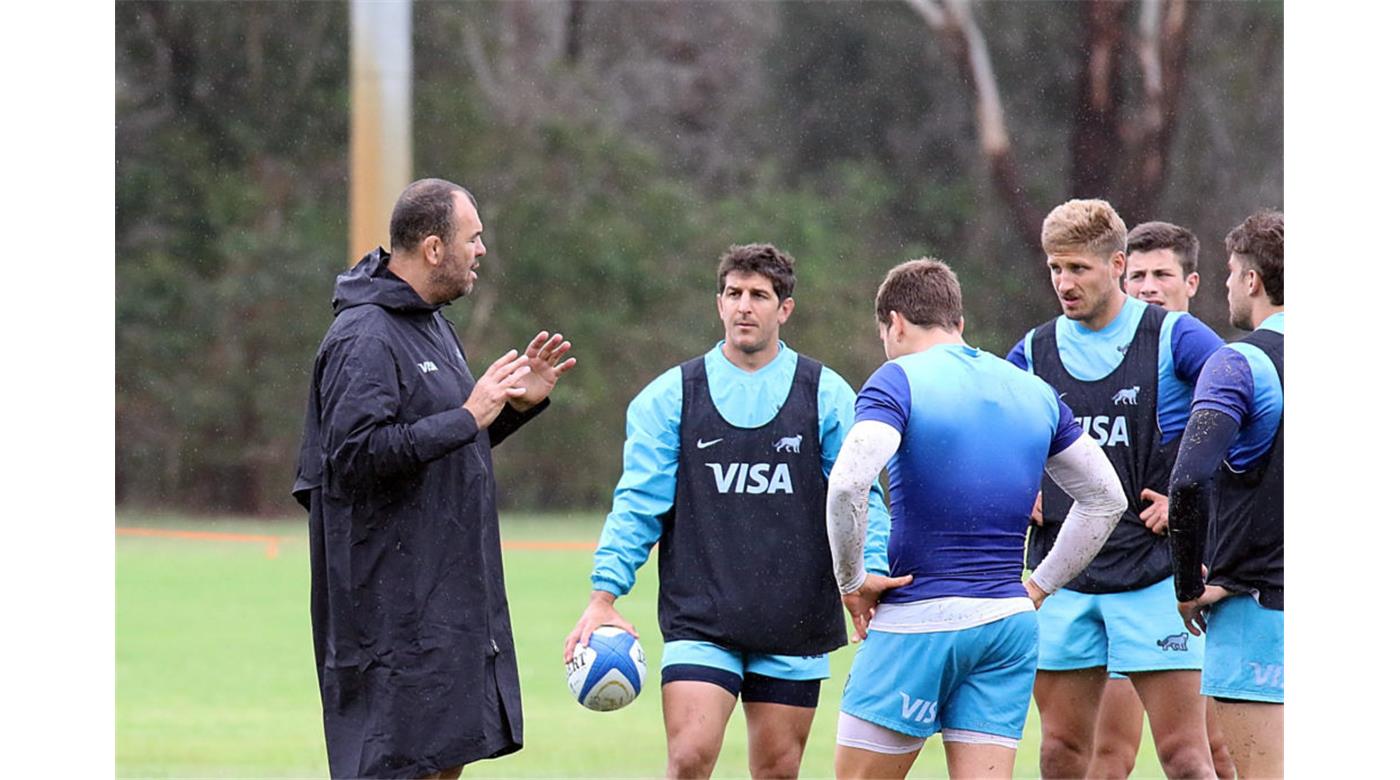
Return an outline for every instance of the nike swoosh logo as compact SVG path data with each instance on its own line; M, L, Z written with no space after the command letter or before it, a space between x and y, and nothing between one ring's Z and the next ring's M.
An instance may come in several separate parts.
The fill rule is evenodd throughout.
M702 440L697 439L697 449L703 449L709 447L723 440L722 437L707 442Z

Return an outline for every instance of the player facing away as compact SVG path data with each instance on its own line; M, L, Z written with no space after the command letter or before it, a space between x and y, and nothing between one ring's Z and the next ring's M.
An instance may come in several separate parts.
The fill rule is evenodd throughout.
M1227 295L1232 326L1254 331L1212 355L1196 387L1192 409L1170 485L1171 539L1176 590L1181 616L1193 636L1205 632L1205 658L1200 691L1214 700L1224 733L1242 778L1283 776L1284 429L1283 415L1284 286L1282 213L1265 211L1252 215L1228 234Z
M875 305L887 362L870 377L856 398L856 421L832 470L826 517L837 581L862 643L855 654L838 721L837 777L904 777L929 736L941 731L951 777L1010 777L1034 682L1038 644L1034 608L1091 562L1128 505L1112 465L1047 383L964 341L960 285L943 262L922 258L894 267L880 286ZM1075 499L1053 548L1023 585L1022 558L1026 520L1044 472ZM889 547L890 579L861 568L869 489L888 464L892 513Z
M1097 707L1108 672L1128 675L1148 715L1160 763L1168 777L1210 777L1213 768L1206 736L1204 700L1199 694L1202 645L1181 628L1172 587L1169 544L1166 538L1166 490L1196 379L1207 358L1224 342L1190 314L1169 311L1127 296L1118 284L1125 268L1126 228L1110 204L1101 200L1071 200L1053 209L1042 225L1042 247L1063 315L1037 327L1012 349L1007 360L1038 375L1056 390L1113 462L1130 507L1093 563L1040 609L1040 656L1034 696L1042 719L1041 772L1046 777L1085 777L1090 760ZM1043 481L1042 524L1031 524L1026 565L1038 566L1059 533L1070 501L1054 483Z
M1168 311L1186 312L1199 287L1198 261L1199 241L1189 229L1167 222L1151 221L1136 225L1127 235L1124 291L1131 297L1161 306ZM1108 779L1128 777L1134 767L1141 744L1145 712L1131 682L1126 676L1113 673L1106 682L1099 706L1087 776ZM1206 724L1212 760L1217 777L1233 778L1235 771L1213 707L1206 702ZM1150 513L1160 506L1160 495L1155 495Z
M663 373L636 396L628 408L622 475L595 554L590 603L564 645L565 658L601 624L635 630L615 609L613 601L629 592L653 545L658 545L660 629L665 640L661 671L668 777L708 777L718 760L727 721L741 699L748 731L750 773L755 777L796 777L824 678L830 676L826 653L847 643L841 602L833 575L824 517L827 477L853 419L855 392L837 373L780 342L778 333L795 308L793 259L770 244L732 246L719 263L717 305L725 336L712 350ZM870 490L872 536L866 566L887 572L884 553L889 517L877 489Z

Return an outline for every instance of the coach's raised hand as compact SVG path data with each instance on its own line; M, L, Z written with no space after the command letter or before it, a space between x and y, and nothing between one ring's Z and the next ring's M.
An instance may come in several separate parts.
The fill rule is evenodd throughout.
M463 406L472 413L479 429L484 430L496 419L507 401L524 396L529 389L522 384L531 373L528 355L518 355L517 350L511 350L495 361L477 381L471 393Z
M512 406L520 411L533 407L547 397L560 377L576 365L576 358L563 359L572 345L556 332L551 338L548 331L542 331L535 336L527 347L524 355L531 372L520 382L525 392L509 399Z

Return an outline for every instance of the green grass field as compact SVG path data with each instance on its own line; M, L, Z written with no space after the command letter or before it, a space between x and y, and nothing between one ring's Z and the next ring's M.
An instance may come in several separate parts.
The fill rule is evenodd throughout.
M278 556L269 558L262 544L119 536L117 541L116 732L118 777L327 777L309 625L309 556L304 522L213 521L127 514L118 517L118 527L154 527L279 536ZM657 674L662 644L655 618L656 583L654 561L643 568L635 592L618 603L622 613L637 626L653 666L639 701L620 711L602 714L585 710L570 698L561 661L563 637L573 626L587 597L591 555L587 550L506 550L506 576L524 695L526 748L514 755L469 766L463 777L654 777L664 773L665 753ZM835 652L803 764L803 776L831 776L839 695L854 648ZM595 541L603 518L600 514L583 517L506 517L502 526L507 540ZM747 777L746 740L741 714L735 712L715 777ZM1039 725L1033 706L1015 768L1017 777L1036 777ZM911 777L946 777L941 747L935 737L916 763ZM1135 777L1162 777L1147 734Z

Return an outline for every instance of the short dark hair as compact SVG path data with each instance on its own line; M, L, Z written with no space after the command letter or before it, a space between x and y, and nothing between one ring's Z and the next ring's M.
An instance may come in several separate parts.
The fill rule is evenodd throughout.
M1168 249L1174 252L1182 268L1184 277L1196 272L1198 265L1199 241L1191 231L1183 227L1163 221L1150 221L1135 226L1127 236L1126 254L1130 255L1136 252L1147 252L1162 249Z
M1237 256L1243 261L1251 264L1260 275L1271 304L1277 306L1284 305L1284 217L1282 211L1270 210L1260 210L1251 215L1226 235L1225 244L1227 251Z
M391 249L411 250L429 236L435 235L446 241L450 241L455 233L454 214L454 193L463 193L475 207L476 201L469 191L457 184L441 179L427 178L412 182L403 191L396 202L390 219L390 235Z
M955 330L963 316L960 286L956 275L948 265L940 260L924 257L905 262L891 269L879 287L876 298L876 317L882 325L890 326L892 312L898 312L910 323L924 327L934 327Z
M761 244L733 245L721 256L717 271L717 292L723 294L726 276L731 272L752 273L759 274L769 279L780 302L792 296L795 286L794 259L771 244Z

